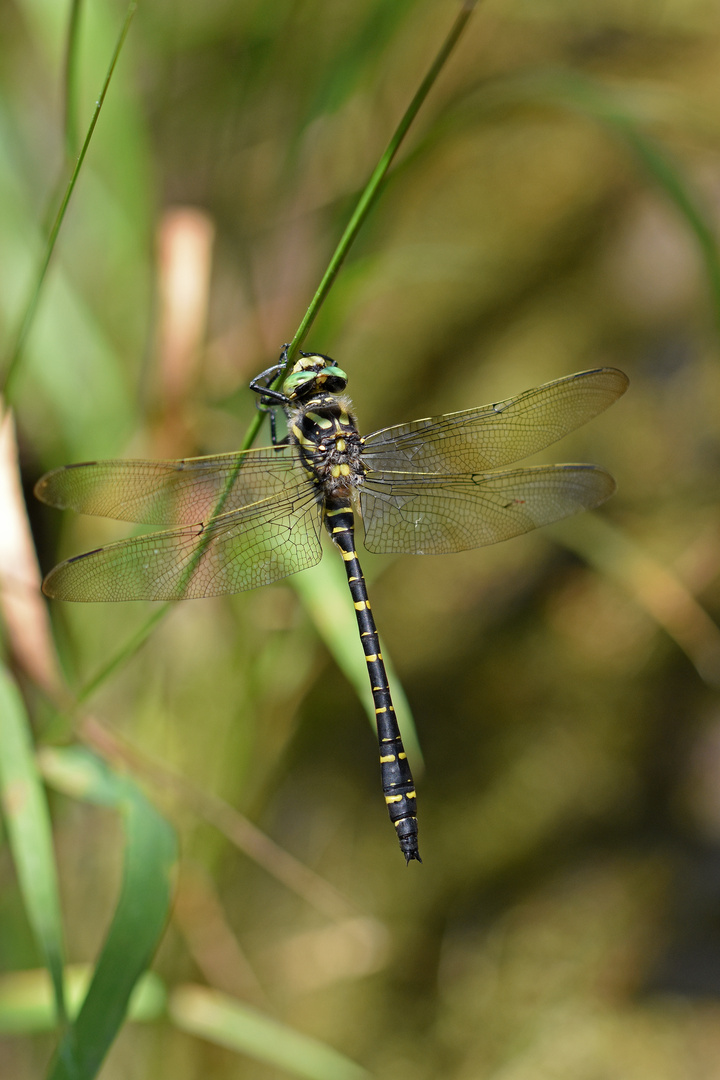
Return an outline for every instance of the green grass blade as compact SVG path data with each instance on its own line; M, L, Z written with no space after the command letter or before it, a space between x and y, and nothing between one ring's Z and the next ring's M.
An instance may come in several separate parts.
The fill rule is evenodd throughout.
M163 933L171 905L177 848L174 830L129 779L119 776L84 749L72 748L44 755L45 772L56 780L61 779L63 790L79 794L88 801L114 807L121 814L125 837L125 855L120 898L89 989L71 1033L64 1039L48 1080L89 1080L96 1075L109 1048L125 1020L131 995L138 981L149 965Z
M4 667L0 667L0 790L6 827L25 907L36 938L43 952L52 982L55 998L56 1020L65 1025L66 1019L63 986L64 951L60 905L48 807L43 786L37 769L29 720L19 690Z
M2 382L2 392L8 402L12 400L12 386L17 374L25 343L32 326L49 265L65 215L97 123L118 60L136 8L136 0L131 0L111 59L101 91L97 99L94 112L79 155L48 236L44 252L17 332L6 363L6 367Z
M82 704L110 677L115 670L137 653L154 628L156 624L164 618L170 609L171 604L164 604L153 611L150 616L113 656L85 683L76 696L77 703Z
M35 969L11 972L0 976L0 1035L25 1035L56 1030L56 1015L51 981L45 969ZM147 971L136 985L129 1002L128 1020L139 1022L156 1021L165 1014L167 996L164 984L156 974ZM76 1016L88 991L93 971L88 964L67 965L64 971L65 1000L70 1017Z
M672 638L707 684L716 688L720 687L720 630L711 616L673 570L660 562L625 530L598 514L585 514L564 529L553 525L549 531L565 546L579 555L599 573L618 584L657 625Z
M222 993L199 986L185 986L176 990L170 997L169 1010L173 1022L182 1030L285 1071L288 1075L311 1080L370 1080L367 1071L325 1044L298 1032Z
M465 0L446 38L396 128L386 148L368 181L334 252L318 287L289 347L285 368L272 385L275 389L280 386L319 312L352 245L379 196L388 171L396 154L427 96L458 42L477 0ZM260 413L249 429L247 442L242 448L250 447L259 430L263 417Z
M64 65L64 136L65 150L68 160L72 159L76 153L77 141L77 120L76 116L77 102L77 86L78 46L81 0L71 0Z
M637 127L625 124L620 132L649 176L662 190L678 211L696 240L703 263L710 293L717 328L720 332L720 255L712 215L704 205L700 193L693 188L686 173L674 162L669 152L664 149L659 142Z
M591 80L569 75L560 80L559 90L565 94L568 105L586 112L607 125L624 140L648 176L665 194L678 211L696 240L702 257L711 294L716 322L720 329L720 259L712 215L691 183L685 171L675 163L670 153L638 120L621 93L611 91Z
M648 112L646 99L639 97L633 88L610 88L577 72L563 71L547 71L513 78L502 79L483 90L485 109L515 103L549 104L589 116L603 124L626 144L646 174L675 207L695 239L702 259L710 293L716 325L720 330L720 255L712 213L682 167L675 162L672 155L647 128L659 118Z
M284 367L273 383L274 389L280 386L332 286L352 244L377 199L388 170L411 124L457 42L474 7L475 0L464 0L459 14L429 70L400 121L366 186L335 250L313 298L288 348ZM243 458L239 457L236 467L228 477L227 483L214 508L212 517L221 514L238 473L242 467ZM240 448L241 452L249 449L259 432L265 413L259 410L248 429ZM190 578L211 540L211 532L201 538L193 557L188 563L186 581Z
M376 201L389 168L414 119L458 41L475 5L475 0L464 0L459 13L448 35L398 125L361 195L359 200L288 350L287 370L297 353L329 292L354 240ZM167 606L150 616L128 643L120 649L82 691L83 701L113 672L132 655L168 610ZM240 447L240 452L250 448L258 435L266 413L258 411L252 422ZM216 514L220 513L236 476L235 472L229 477L227 486L215 509ZM196 557L188 564L188 578L206 548L202 544L197 548ZM416 760L420 759L415 733L408 740L415 743ZM283 379L282 373L272 386L278 387Z

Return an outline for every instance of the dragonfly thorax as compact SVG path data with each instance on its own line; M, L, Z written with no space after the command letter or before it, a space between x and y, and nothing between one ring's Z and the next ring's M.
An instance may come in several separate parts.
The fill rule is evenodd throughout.
M350 402L346 397L329 394L318 394L307 401L299 408L289 413L289 439L299 447L302 462L326 497L347 497L363 483L365 472L362 460L363 441L358 432L355 419L350 410Z

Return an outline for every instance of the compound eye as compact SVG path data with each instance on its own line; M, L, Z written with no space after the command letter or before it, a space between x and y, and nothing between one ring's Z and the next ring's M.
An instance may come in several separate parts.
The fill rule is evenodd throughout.
M323 390L332 393L336 393L345 389L348 381L346 373L333 362L327 358L315 354L301 358L283 385L283 391L287 397L296 397Z
M336 378L347 383L348 377L346 373L336 365L334 364L324 368L324 373L329 376Z
M301 388L312 384L316 378L316 372L298 371L290 374L285 381L283 385L283 393L289 397L295 396Z
M331 392L337 392L345 389L347 385L348 377L346 373L337 366L333 364L326 367L322 374L324 378L323 380L325 388Z

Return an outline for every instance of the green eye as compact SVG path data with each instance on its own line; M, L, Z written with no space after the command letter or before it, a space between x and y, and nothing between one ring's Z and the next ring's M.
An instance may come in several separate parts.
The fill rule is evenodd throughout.
M315 373L310 373L303 371L298 371L290 374L283 384L283 392L288 396L292 396L301 387L313 382L316 377Z
M321 391L336 393L346 388L348 379L346 373L332 362L321 356L312 355L301 359L283 384L283 391L287 397L296 397L300 394L316 391Z

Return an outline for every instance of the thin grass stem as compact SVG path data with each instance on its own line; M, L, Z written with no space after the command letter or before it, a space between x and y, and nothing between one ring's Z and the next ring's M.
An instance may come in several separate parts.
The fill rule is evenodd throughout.
M379 196L389 168L407 132L458 41L477 1L465 0L452 27L395 130L388 144L362 193L317 289L287 351L287 362L272 386L276 389L281 383L328 294L353 242ZM132 637L82 689L78 700L85 701L125 660L130 658L169 609L169 605L164 605L159 611L155 611ZM265 415L259 411L250 425L238 452L238 460L210 517L214 519L221 515L243 463L243 452L249 449L257 437ZM209 531L200 541L187 567L184 582L188 581L202 558L213 536Z
M136 0L131 0L108 68L101 92L96 102L95 109L82 147L47 239L44 252L17 333L10 351L0 391L4 396L6 401L11 402L14 385L27 338L32 326L49 265L65 215L89 146L118 60L137 6Z
M99 670L91 679L87 681L76 695L76 704L81 704L87 700L98 687L102 685L111 674L127 660L131 659L145 642L157 623L161 621L170 610L171 604L167 603L153 610L150 616L134 633L130 638Z
M282 371L272 385L273 390L279 388L290 369L299 349L317 316L348 253L350 248L378 198L388 171L410 127L456 45L476 4L476 0L465 0L446 38L402 117L376 167L368 181L334 252L319 285L287 351L286 362ZM251 425L242 449L249 448L257 435L263 419L261 413Z
M69 17L64 64L64 138L65 152L69 164L77 153L77 81L78 47L81 4L81 0L72 0Z

